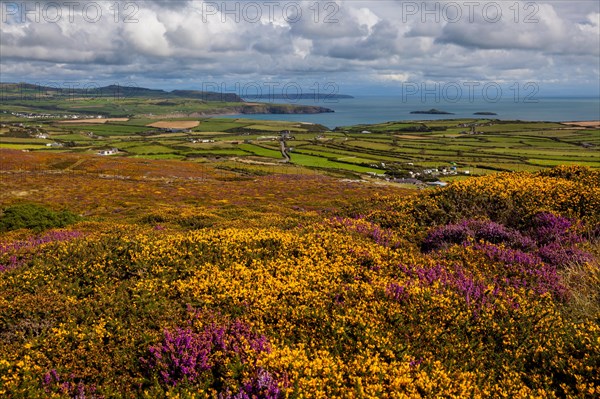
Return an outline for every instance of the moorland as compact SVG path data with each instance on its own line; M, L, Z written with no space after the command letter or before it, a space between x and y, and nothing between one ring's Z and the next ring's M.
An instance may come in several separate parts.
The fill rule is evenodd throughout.
M598 127L561 123L502 121L489 119L394 122L328 129L320 125L225 118L101 114L105 118L41 116L26 108L0 114L0 396L38 398L465 398L592 398L600 395L600 176ZM416 190L427 186L407 180L450 182L447 187Z

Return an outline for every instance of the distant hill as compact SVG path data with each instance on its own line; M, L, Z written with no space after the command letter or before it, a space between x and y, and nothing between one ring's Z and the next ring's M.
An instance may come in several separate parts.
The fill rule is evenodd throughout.
M318 101L338 99L350 99L355 97L349 95L321 93L303 93L295 95L277 94L266 94L251 96L245 99L234 93L222 93L209 91L189 90L176 90L170 91L131 86L110 85L101 87L59 87L39 85L27 83L0 83L1 98L6 99L19 99L26 100L30 98L71 96L129 98L139 97L156 98L191 98L205 101L238 102L265 100L313 100Z
M112 85L101 87L58 87L37 85L26 83L0 83L0 90L1 98L6 100L15 99L19 99L24 100L38 98L69 97L102 97L125 98L139 98L143 97L152 98L192 98L207 101L234 102L244 102L244 100L235 93L222 93L206 91L186 90L176 90L169 92L158 89L150 89L141 87Z
M269 102L246 102L236 94L191 90L179 90L169 91L136 87L113 85L101 87L79 88L64 88L23 83L0 83L0 111L6 113L14 112L44 115L48 114L83 115L110 117L155 116L160 115L173 118L229 114L309 114L335 112L331 109L315 105L289 104L280 104Z
M167 94L175 97L188 98L192 98L199 99L205 101L214 101L237 102L244 102L244 100L235 93L222 93L206 91L188 90L174 90Z

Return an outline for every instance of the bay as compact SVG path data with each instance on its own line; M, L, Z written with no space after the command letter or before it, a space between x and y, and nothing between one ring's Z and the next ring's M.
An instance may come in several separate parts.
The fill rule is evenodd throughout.
M227 115L228 118L248 118L260 120L277 120L306 122L320 124L332 129L339 126L344 126L381 123L391 121L457 119L468 119L479 118L507 120L538 121L577 121L600 120L600 98L594 97L549 97L536 99L532 102L503 99L497 102L486 101L482 98L457 102L439 101L422 101L418 99L408 99L397 96L359 96L350 99L300 100L288 103L295 104L316 105L333 109L335 113L311 114L262 114L251 115L245 114ZM454 115L443 115L411 114L412 111L425 111L433 108L441 111L450 112ZM493 112L497 114L493 116L476 116L474 112ZM279 99L272 102L281 103L286 101Z

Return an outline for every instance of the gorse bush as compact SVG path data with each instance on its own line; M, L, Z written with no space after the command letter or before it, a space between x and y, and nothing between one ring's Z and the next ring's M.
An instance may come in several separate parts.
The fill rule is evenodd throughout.
M254 182L255 207L233 205L246 197L231 196L207 206L180 195L174 203L145 214L141 210L131 221L80 223L76 227L27 236L28 232L8 233L0 246L0 396L43 398L265 398L592 398L600 396L600 276L598 243L588 238L599 217L600 191L592 184L597 172L575 168L563 168L543 173L502 174L464 181L433 192L365 199L364 193L353 197L354 207L336 213L336 209L298 212L301 216L287 217L259 207L272 193L271 183ZM297 203L281 196L281 212L290 214ZM303 201L308 202L328 187L317 185ZM180 191L176 180L160 189ZM229 193L245 181L228 185Z
M32 204L18 204L3 209L0 218L0 232L5 232L20 229L30 229L36 232L40 232L46 230L54 228L62 228L81 220L79 216L67 211L63 211L57 212L40 205Z
M580 221L587 229L592 230L600 224L600 171L582 167L562 167L536 173L515 172L484 176L456 182L443 189L411 197L411 199L384 196L376 198L367 209L354 209L355 214L365 215L367 219L386 227L402 228L421 227L421 232L434 226L454 224L466 219L479 219L490 220L508 227L521 229L532 223L532 217L538 213L547 212Z

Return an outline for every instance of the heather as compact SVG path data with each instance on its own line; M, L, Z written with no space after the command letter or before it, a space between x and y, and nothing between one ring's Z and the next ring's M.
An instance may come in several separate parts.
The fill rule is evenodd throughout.
M333 178L259 177L250 181L189 180L192 169L169 170L170 163L160 164L170 177L161 181L157 163L148 166L157 179L144 179L138 169L124 162L119 181L96 176L93 168L72 178L89 182L75 187L51 177L70 190L70 196L39 195L42 203L86 214L86 221L41 232L24 229L4 234L0 248L0 394L9 397L54 398L389 398L488 397L541 398L597 397L600 392L600 287L598 225L600 218L599 172L579 167L561 167L538 173L507 173L466 180L441 189L417 193L339 181ZM122 191L117 213L111 212L108 202L116 186ZM23 190L36 184L35 175L18 176ZM9 189L13 183L10 176L2 184ZM5 196L7 207L17 202Z

